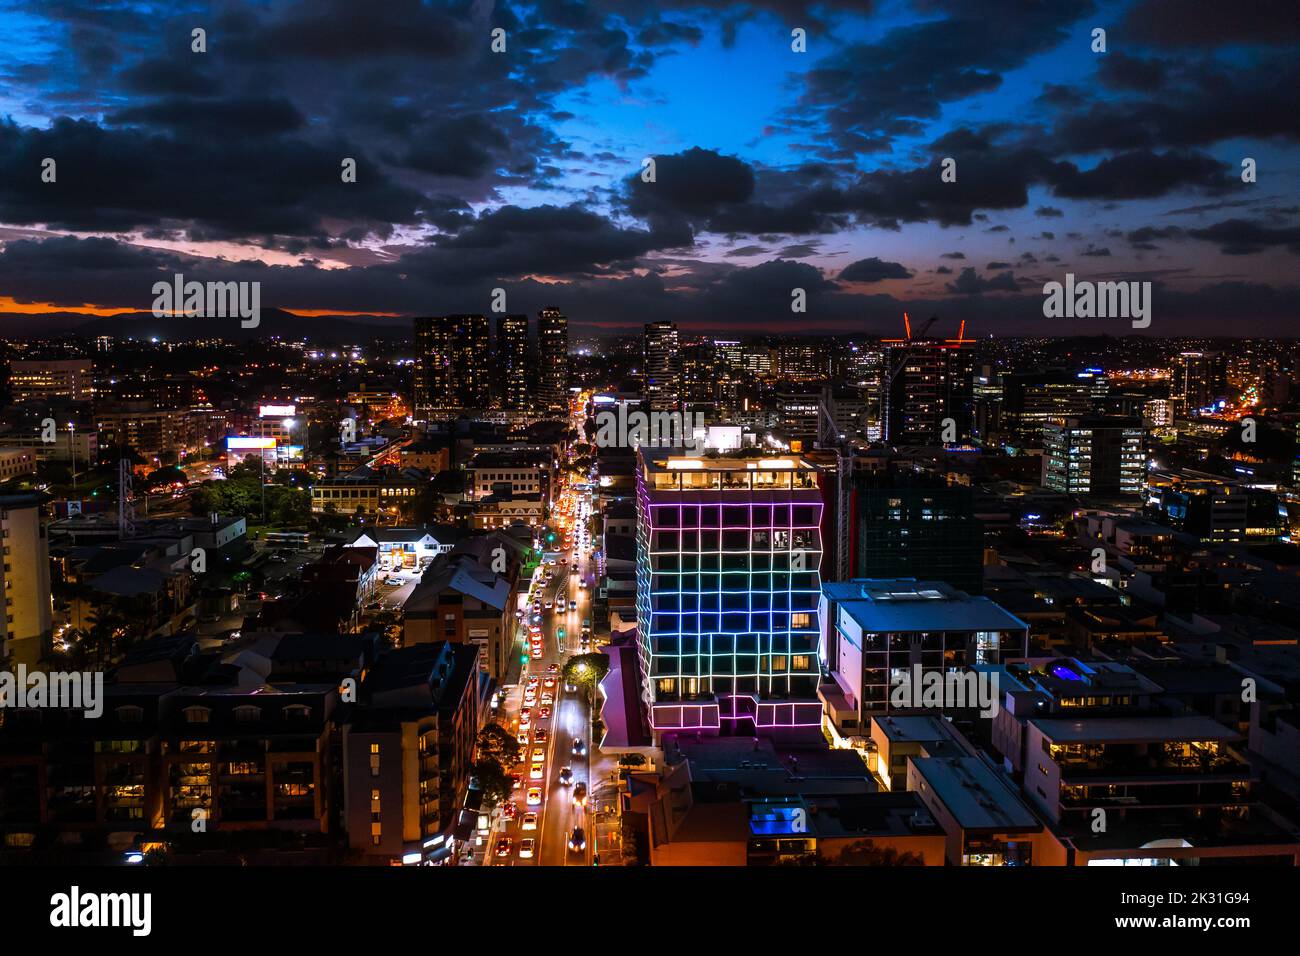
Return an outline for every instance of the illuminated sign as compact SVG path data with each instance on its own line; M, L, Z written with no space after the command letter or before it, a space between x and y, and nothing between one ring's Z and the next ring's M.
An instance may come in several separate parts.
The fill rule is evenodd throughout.
M259 417L265 418L270 417L293 417L296 413L296 407L293 403L286 405L261 405L259 409Z
M227 450L247 450L270 449L277 447L275 437L255 436L227 436Z

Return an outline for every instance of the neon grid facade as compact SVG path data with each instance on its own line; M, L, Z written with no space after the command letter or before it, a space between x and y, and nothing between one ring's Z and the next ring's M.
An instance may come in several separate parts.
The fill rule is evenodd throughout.
M798 459L697 458L657 454L653 447L638 451L637 597L642 693L655 732L760 733L821 726L822 706L818 698L823 497L816 468Z

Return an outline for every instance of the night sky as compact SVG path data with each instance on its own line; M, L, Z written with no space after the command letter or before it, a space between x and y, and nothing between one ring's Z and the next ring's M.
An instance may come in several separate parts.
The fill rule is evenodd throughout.
M903 313L968 321L968 334L1131 332L1125 320L1044 320L1042 284L1075 276L1154 283L1152 334L1295 335L1300 326L1300 15L1293 0L1251 3L1229 0L806 2L700 3L691 0L511 3L399 0L198 3L115 0L0 0L0 313L103 312L150 308L153 282L181 271L190 280L260 280L262 306L323 313L489 312L493 287L505 288L512 313L558 305L580 329L631 327L660 318L721 335L765 330L900 332ZM790 314L791 288L808 291L807 315ZM957 160L957 183L940 182L941 158ZM192 28L207 30L207 53L191 53ZM357 159L357 183L340 181L343 158ZM1241 182L1242 158L1257 161L1258 182ZM41 182L42 158L57 160L57 182ZM640 181L645 156L656 157L656 183ZM806 30L807 52L792 52L792 29ZM493 53L491 32L504 28L507 52ZM1106 29L1106 53L1091 51L1096 27ZM76 316L49 317L51 331L73 324Z

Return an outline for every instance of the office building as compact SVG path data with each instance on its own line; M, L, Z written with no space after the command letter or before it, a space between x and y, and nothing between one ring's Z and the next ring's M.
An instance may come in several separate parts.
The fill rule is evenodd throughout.
M653 322L645 325L643 335L643 369L644 393L652 411L680 411L682 388L682 367L677 326L668 322Z
M816 468L797 458L696 458L639 449L637 464L637 608L642 695L656 740L667 731L692 731L710 734L797 736L818 733L821 708L816 696L819 668L817 657L823 502Z
M1002 374L1001 426L1015 443L1022 447L1041 448L1044 425L1055 419L1086 416L1093 412L1098 378L1105 388L1106 378L1093 371L1077 372L1053 370L1036 372Z
M904 471L889 470L853 477L851 574L859 578L926 578L940 580L954 588L973 594L983 593L983 526L976 516L972 487L949 484L940 478Z
M415 363L414 402L416 419L426 421L444 411L463 409L483 409L489 405L491 369L489 319L483 315L456 315L417 317L414 321Z
M886 344L882 418L883 440L895 445L928 445L960 442L969 439L972 419L973 341L959 337L951 340L923 339L888 340Z
M822 603L823 651L832 679L819 690L826 706L826 718L833 732L844 737L863 735L873 714L921 711L919 706L896 707L890 695L894 685L911 679L919 667L922 681L932 672L946 679L951 672L971 671L978 665L997 665L1007 658L1024 656L1028 650L1028 624L988 599L963 593L941 581L906 579L859 579L825 584Z
M804 382L823 381L829 377L831 358L825 344L821 342L794 342L781 344L777 349L777 374L784 379Z
M91 359L63 359L59 360L13 360L10 364L10 385L12 402L16 404L28 401L48 401L52 399L65 399L73 401L89 401L94 397L93 377L94 367Z
M0 565L0 592L4 597L3 615L0 619L0 647L13 657L14 663L35 664L44 652L52 630L50 568L46 530L41 521L42 496L34 494L0 495L0 541L3 561Z
M1049 422L1043 428L1042 484L1045 488L1068 494L1116 496L1139 496L1145 489L1145 467L1144 430L1140 418L1089 416L1066 418Z
M505 410L520 412L530 410L532 391L531 378L533 369L530 359L529 320L527 314L498 315L496 327L496 385L502 406Z
M538 315L537 366L537 402L540 410L553 414L567 414L569 379L568 334L567 317L556 308L543 308Z

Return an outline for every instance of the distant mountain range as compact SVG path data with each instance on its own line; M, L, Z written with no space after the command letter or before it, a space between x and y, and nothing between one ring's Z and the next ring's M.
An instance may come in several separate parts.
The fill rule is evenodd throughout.
M411 336L411 319L385 316L298 316L275 308L262 308L258 327L242 328L239 318L156 317L147 312L124 312L109 316L89 316L77 313L48 313L39 315L0 312L0 337L13 339L69 336L91 338L101 335L140 339L155 337L163 341L180 341L216 337L233 341L265 340L274 337L325 343L363 342L374 338L399 339Z

